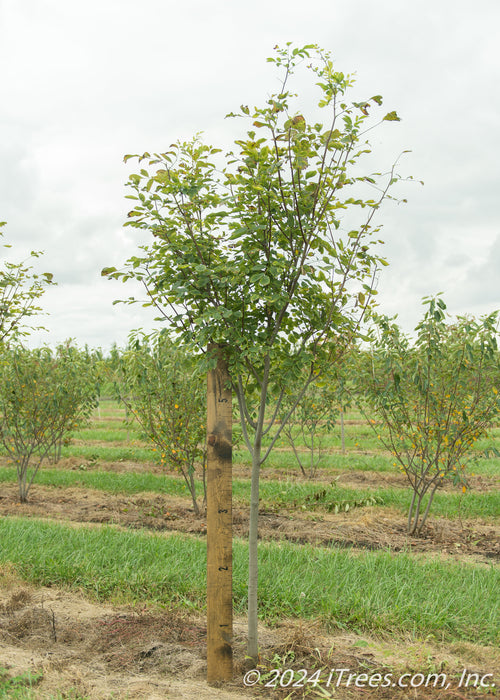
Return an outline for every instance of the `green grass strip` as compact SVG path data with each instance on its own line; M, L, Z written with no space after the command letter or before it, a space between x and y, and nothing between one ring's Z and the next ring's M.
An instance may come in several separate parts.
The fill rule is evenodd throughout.
M332 510L336 503L355 502L375 496L378 504L393 507L406 514L411 500L410 489L353 489L316 482L287 480L263 480L260 486L260 495L263 508L275 509L284 507L311 510L316 508ZM120 473L96 470L88 471L75 471L42 468L37 475L33 489L38 484L57 487L79 487L96 489L116 494L134 494L144 492L163 493L178 496L189 496L183 480L177 476L130 472ZM432 505L431 514L452 519L477 517L487 519L498 519L500 512L500 491L480 492L469 491L465 494L437 492ZM246 480L233 480L233 497L247 504L250 497L250 483ZM0 467L0 482L16 482L16 472L14 468ZM197 482L198 496L202 495L202 484ZM319 493L321 498L315 498Z
M114 462L126 461L139 462L151 462L155 460L156 452L151 448L135 446L129 446L125 445L119 446L70 445L62 448L61 457L69 457L71 456L95 462L97 461Z
M338 452L330 453L323 453L319 466L319 475L330 469L334 472L359 471L398 472L394 457L386 454L374 453L363 453L347 450L345 456ZM500 478L500 458L491 456L487 459L480 451L475 451L467 473ZM289 451L273 451L262 467L264 474L267 469L281 469L285 472L292 469L295 471L300 470L299 466L291 450ZM251 460L248 451L236 450L233 454L234 463L251 466ZM307 454L303 453L304 461L307 462ZM332 472L332 477L336 476Z
M90 443L98 441L105 442L120 442L125 444L131 440L129 439L139 439L139 434L134 431L134 434L129 433L130 437L131 438L127 439L127 431L115 426L107 427L106 426L97 428L95 427L82 429L77 431L73 434L73 437L84 442L90 442Z
M409 488L365 489L355 489L315 482L308 482L261 480L260 495L264 506L294 507L307 510L323 506L330 510L337 502L356 501L375 496L379 505L391 506L407 514L411 501L411 492ZM477 517L497 520L500 513L500 491L480 492L469 491L464 494L462 492L454 493L436 492L430 513L452 519ZM249 501L250 491L250 482L235 480L233 484L233 492L235 496ZM424 499L423 510L428 502Z
M499 569L412 558L404 554L393 555L389 552L367 552L354 555L344 550L278 543L261 543L260 548L259 596L261 617L271 622L291 617L318 618L329 627L417 635L432 634L441 639L468 640L484 644L500 643L500 612L498 607ZM0 563L11 563L22 577L40 585L65 585L94 594L101 599L143 603L184 604L201 609L205 606L206 584L206 542L200 538L179 534L161 535L135 531L125 531L109 526L97 528L77 527L31 519L7 518L0 522ZM235 539L233 582L235 612L242 613L246 610L247 544Z
M158 461L158 452L153 450L153 448L129 445L124 441L123 446L80 445L71 445L63 447L61 451L61 457L65 458L70 457L75 457L85 462L85 461L96 462L100 461L107 462L119 462L126 461L140 463ZM7 455L6 449L0 446L0 455Z
M497 522L500 515L500 491L476 492L470 490L465 493L452 493L436 492L430 510L430 515L439 516L451 519L481 518ZM412 495L410 489L378 489L373 493L380 497L384 505L396 508L406 513L410 505ZM421 513L425 511L428 499L424 498Z
M388 472L396 470L393 465L394 459L383 455L367 455L355 453L347 454L343 455L339 453L323 453L319 466L321 475L327 469L334 471L347 471L351 470ZM269 457L261 468L265 474L266 469L281 469L285 472L291 469L295 471L301 470L292 452L291 451L283 452L276 451L271 453ZM251 460L248 453L237 451L234 458L234 462L251 466ZM307 467L307 454L303 452L303 458L306 465L306 473L309 473Z
M36 484L54 487L78 487L95 489L115 494L126 494L131 495L143 492L162 493L179 496L189 496L184 481L180 478L173 476L153 474L146 472L142 473L128 472L120 473L100 471L72 471L60 469L42 469L38 473L32 488L36 488ZM17 478L15 468L0 467L0 482L15 482ZM198 488L201 494L201 482Z

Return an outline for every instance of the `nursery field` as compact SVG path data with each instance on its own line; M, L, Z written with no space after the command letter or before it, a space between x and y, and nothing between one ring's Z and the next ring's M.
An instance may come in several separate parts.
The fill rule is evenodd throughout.
M427 524L419 538L407 535L406 520L412 492L372 428L354 411L345 416L344 454L338 425L324 441L321 461L310 478L299 470L292 450L284 441L271 454L261 474L259 595L261 626L260 680L250 687L245 656L248 510L250 491L250 459L241 448L234 452L233 497L234 681L216 689L207 686L205 645L206 523L203 513L197 518L181 475L167 471L138 430L124 422L125 409L111 401L102 401L88 427L77 432L57 463L43 465L25 503L20 504L14 467L0 454L0 698L98 699L173 698L473 698L500 697L500 458L482 456L500 437L500 429L478 443L469 489L445 487L437 491ZM200 505L203 490L198 482Z

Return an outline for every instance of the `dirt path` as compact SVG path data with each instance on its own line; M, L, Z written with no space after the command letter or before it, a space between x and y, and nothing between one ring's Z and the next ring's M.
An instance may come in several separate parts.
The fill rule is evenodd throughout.
M12 676L29 671L44 674L35 686L36 698L59 694L61 698L85 697L91 700L213 700L240 700L244 698L284 698L291 691L266 687L245 688L243 678L245 670L245 620L237 619L234 626L234 681L216 689L206 684L206 627L204 618L178 611L121 607L98 604L78 595L55 588L35 588L18 581L8 570L0 568L0 665ZM462 668L474 669L482 674L493 673L495 678L500 678L500 661L495 650L462 643L447 647L426 641L398 643L347 633L327 637L312 624L296 621L283 624L273 629L262 627L260 631L262 673L277 666L313 671L320 668L325 683L330 669L346 668L355 673L382 674L391 673L395 679L405 673L428 673L431 667L446 672L451 688L446 690L355 689L344 687L332 688L332 695L310 695L306 697L330 697L338 699L383 698L486 698L472 690L455 692ZM296 689L294 697L305 697L303 690Z

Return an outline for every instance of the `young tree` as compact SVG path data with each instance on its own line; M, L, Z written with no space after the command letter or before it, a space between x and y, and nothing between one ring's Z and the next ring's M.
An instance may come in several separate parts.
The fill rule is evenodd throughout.
M423 319L416 328L416 339L413 343L389 318L376 316L378 336L369 353L363 352L358 369L358 391L362 401L368 404L370 413L380 421L377 428L382 444L391 451L411 485L413 496L408 515L408 533L419 534L425 524L436 490L447 481L467 487L466 471L476 441L485 434L500 413L500 358L497 346L497 313L483 317L479 320L459 316L454 323L446 323L445 305L441 297L424 299L426 309Z
M206 383L194 361L180 348L175 346L165 333L159 333L151 339L131 336L128 349L123 353L120 363L121 378L117 385L120 398L141 426L148 437L161 453L161 463L181 474L190 493L195 514L200 515L195 480L196 465L200 464L202 480L205 487L206 445Z
M36 303L45 290L46 286L53 283L51 273L43 273L39 275L33 272L33 267L25 262L15 263L6 260L3 264L3 269L0 270L0 343L4 342L8 337L22 336L28 333L23 323L24 319L28 318L40 312L41 308ZM30 259L37 258L42 254L38 251L31 251ZM4 226L6 222L0 222L0 229ZM9 248L9 245L4 244L4 248Z
M54 353L48 348L30 350L23 347L0 348L0 441L16 466L21 504L26 502L30 488L43 461L53 452L57 445L88 417L97 403L96 399L98 390L97 383L89 373L89 367L83 354L70 344L60 345Z
M249 540L249 625L248 656L257 659L257 546L260 470L284 425L276 422L286 387L292 379L305 376L296 398L297 404L324 364L338 362L346 346L359 331L359 324L373 293L375 270L384 262L373 247L378 242L372 220L397 177L393 169L385 176L362 172L360 162L370 150L365 133L375 125L369 114L383 103L379 94L365 101L348 103L345 96L354 80L335 69L328 53L313 45L294 49L289 43L270 59L281 74L281 84L261 108L244 106L232 117L248 120L251 126L218 168L220 150L202 144L198 139L173 145L167 152L137 157L142 169L128 180L134 205L126 224L150 231L154 242L143 247L141 254L130 259L124 269L105 268L102 273L113 278L141 280L150 300L177 335L180 343L205 351L205 365L213 367L215 360L206 351L210 344L223 346L240 412L243 439L252 456ZM288 86L300 64L305 64L319 90L318 111L307 115ZM398 116L392 111L374 122L397 121ZM264 434L272 435L268 448L261 448ZM321 108L327 113L327 126L318 120ZM362 218L354 226L353 219L358 209ZM364 187L375 193L375 199L365 195ZM271 388L277 400L270 406Z
M301 378L299 385L295 383L287 387L281 401L281 408L278 418L287 416L292 405L294 410L288 421L284 421L282 431L287 442L292 448L296 460L304 477L314 478L322 456L322 448L325 436L331 433L339 412L337 385L333 378L329 378L328 382L316 382L310 384L297 405L296 398L300 392L305 380ZM301 451L300 444L306 449Z
M56 356L63 351L69 354L79 374L79 385L81 385L81 396L91 396L93 397L83 416L83 422L86 422L89 415L89 408L97 408L99 411L99 405L104 377L104 363L103 354L100 348L92 349L86 344L81 350L73 345L70 339L63 345L59 346L56 350ZM52 459L53 463L57 464L61 458L62 448L69 445L72 439L71 431L62 433L60 440L55 444ZM65 411L65 405L63 405L61 410Z

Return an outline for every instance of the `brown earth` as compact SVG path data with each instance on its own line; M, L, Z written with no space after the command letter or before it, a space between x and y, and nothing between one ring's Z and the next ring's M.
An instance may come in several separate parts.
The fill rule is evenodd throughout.
M138 609L99 604L76 594L55 588L35 588L20 582L8 569L0 569L0 678L30 672L43 674L34 684L34 698L109 700L212 700L240 700L244 698L355 698L413 700L420 698L467 699L486 697L485 691L458 687L463 668L480 676L491 673L494 679L500 679L500 660L495 650L464 643L446 647L432 640L395 642L347 633L327 636L310 623L287 622L273 629L262 627L260 631L261 653L259 668L262 675L274 668L307 669L309 677L318 669L324 690L306 684L306 688L282 689L273 686L265 688L264 683L246 689L243 679L245 671L245 622L237 618L234 627L234 680L212 688L206 681L206 624L202 617L166 609ZM331 668L370 676L390 674L393 681L406 674L446 673L446 688L369 688L365 679L362 687L336 686L337 675L325 691ZM495 697L495 688L489 688L488 697ZM403 682L409 686L409 675Z

